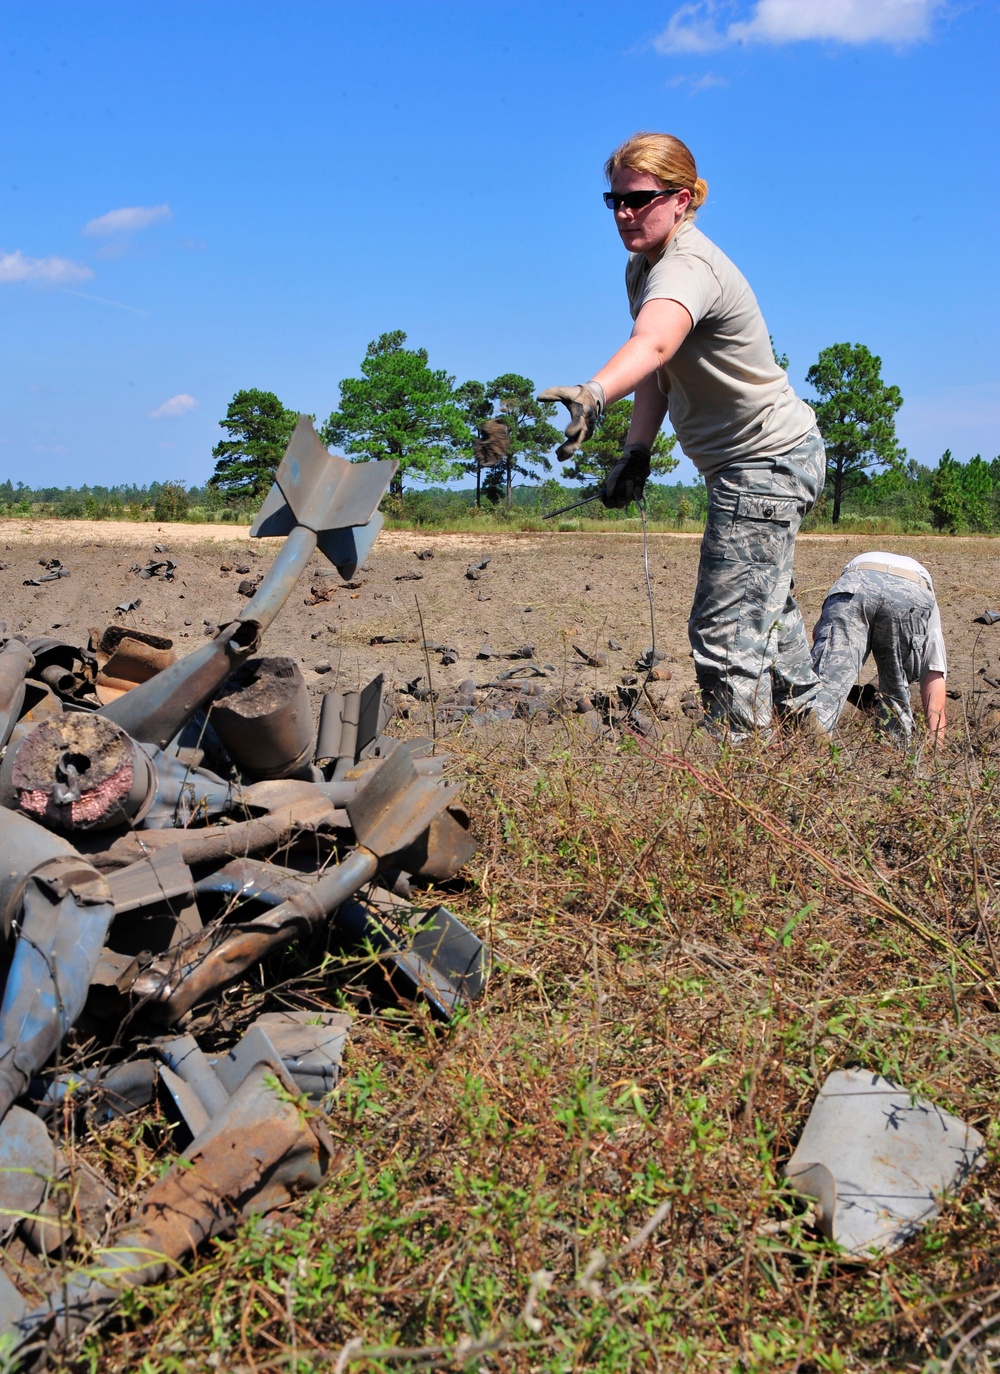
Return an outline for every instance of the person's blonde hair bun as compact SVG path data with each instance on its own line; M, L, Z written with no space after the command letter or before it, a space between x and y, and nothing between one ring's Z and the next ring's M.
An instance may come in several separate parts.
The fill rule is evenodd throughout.
M652 175L668 186L689 189L692 198L684 218L693 218L698 208L705 202L708 192L708 183L698 177L694 158L687 146L673 135L653 132L638 132L618 146L607 160L604 171L609 184L616 169L623 167Z

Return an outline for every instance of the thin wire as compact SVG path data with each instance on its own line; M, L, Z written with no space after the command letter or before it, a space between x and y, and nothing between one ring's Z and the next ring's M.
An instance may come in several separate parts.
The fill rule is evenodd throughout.
M431 756L436 755L436 708L429 652L429 647L427 642L422 610L418 597L415 593L415 599L423 646L425 665L428 680L429 702L431 710L431 729L432 741Z
M640 512L642 528L644 569L650 615L651 635L651 645L649 661L644 679L633 703L626 716L626 721L633 715L640 699L645 696L655 716L655 706L648 692L648 685L658 661L657 652L654 605L652 583L649 564L649 547L645 500L642 496L636 501Z
M651 661L649 669L650 674L657 660L656 655L656 635L652 583L649 565L649 548L645 501L643 497L637 503L639 508L642 526L644 567L650 614L651 632Z

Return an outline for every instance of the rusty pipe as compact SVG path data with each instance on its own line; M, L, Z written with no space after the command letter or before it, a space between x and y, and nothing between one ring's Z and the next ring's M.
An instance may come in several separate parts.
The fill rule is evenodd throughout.
M6 859L2 883L5 917L16 925L17 939L0 1009L0 1120L47 1060L80 1016L114 912L113 900L106 880L70 846L45 832L33 822L13 812L4 812L1 819Z
M360 715L360 692L344 693L342 702L341 717L342 724L336 764L334 770L334 777L341 780L354 765L356 760L358 731Z
M27 674L34 664L34 656L24 642L11 638L0 651L0 749L5 745L17 721L24 703Z
M135 1220L98 1254L96 1262L58 1287L48 1302L17 1321L18 1355L41 1350L49 1341L58 1342L105 1316L126 1290L161 1279L210 1238L232 1229L242 1219L277 1208L320 1185L333 1152L332 1140L318 1121L306 1117L297 1104L298 1088L279 1062L257 1064L234 1092L225 1109L201 1132L171 1169L144 1195Z
M101 708L97 714L115 722L136 740L164 748L214 695L229 674L258 648L262 628L255 620L241 616L221 630L214 639Z
M159 958L139 975L129 990L132 996L165 1006L172 1024L204 997L239 978L246 970L277 948L302 937L326 920L327 915L377 874L379 861L376 855L360 846L323 876L240 929L230 924L214 925L172 955Z

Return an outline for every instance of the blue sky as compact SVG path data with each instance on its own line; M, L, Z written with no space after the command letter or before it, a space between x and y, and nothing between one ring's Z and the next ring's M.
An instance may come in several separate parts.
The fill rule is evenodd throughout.
M600 198L602 162L614 145L640 127L670 131L688 142L711 189L698 223L749 277L797 390L821 348L840 340L868 344L905 398L897 429L912 458L933 465L946 446L962 459L1000 454L997 95L1000 6L985 0L691 0L687 3L311 3L5 0L0 12L0 116L5 133L0 192L0 477L37 485L208 478L225 406L240 387L274 390L286 405L326 418L374 337L397 327L459 381L517 371L542 386L586 380L628 335L623 250Z

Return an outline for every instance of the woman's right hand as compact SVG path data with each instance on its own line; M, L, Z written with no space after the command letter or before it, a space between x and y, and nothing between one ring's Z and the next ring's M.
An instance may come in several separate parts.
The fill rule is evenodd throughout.
M580 385L551 387L539 393L537 400L550 403L561 402L569 408L570 418L564 430L567 440L556 449L557 460L562 463L569 462L580 447L592 435L605 406L605 395L602 387L592 382Z

